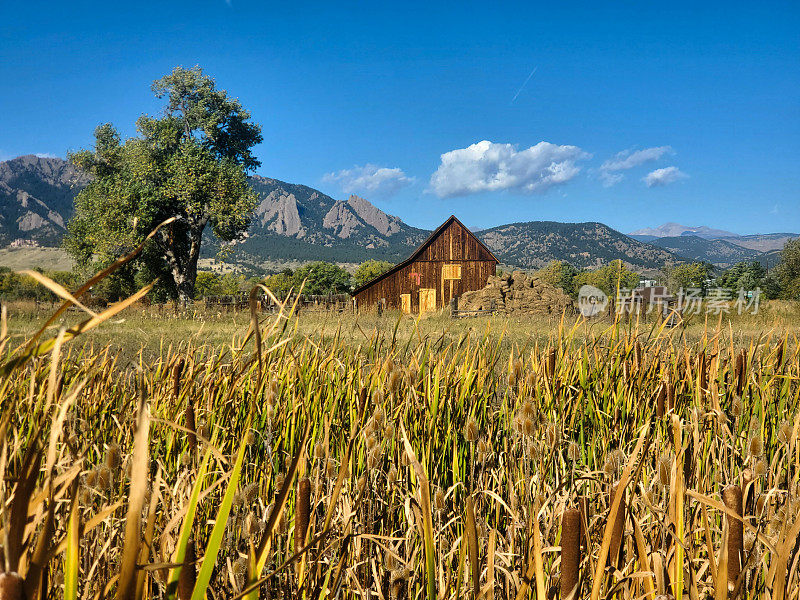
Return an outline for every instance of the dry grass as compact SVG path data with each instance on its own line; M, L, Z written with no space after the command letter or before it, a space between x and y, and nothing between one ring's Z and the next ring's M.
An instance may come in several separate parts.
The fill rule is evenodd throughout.
M43 314L2 333L6 361L1 370L0 472L2 484L4 570L20 574L28 598L323 598L550 598L560 594L562 522L570 523L564 568L568 580L580 579L575 598L747 598L800 599L798 537L800 523L800 348L786 330L794 309L776 305L767 330L758 321L699 323L667 332L647 323L622 325L491 320L453 322L439 315L423 320L302 314L252 315L150 316L144 308L100 317L104 327L69 343L70 333L43 332L38 351L11 351ZM166 343L122 356L102 344L138 344L129 334L141 326L143 342L162 331ZM741 521L737 515L723 489L741 486ZM10 575L0 578L0 586L16 586Z

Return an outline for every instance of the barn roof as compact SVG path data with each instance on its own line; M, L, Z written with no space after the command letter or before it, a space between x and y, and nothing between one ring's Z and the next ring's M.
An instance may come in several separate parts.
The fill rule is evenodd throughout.
M491 257L497 264L499 261L488 247L453 215L452 215L435 230L428 237L410 256L387 271L353 290L352 295L355 295L393 274L417 259L420 255L438 236L442 231L455 222L463 228Z

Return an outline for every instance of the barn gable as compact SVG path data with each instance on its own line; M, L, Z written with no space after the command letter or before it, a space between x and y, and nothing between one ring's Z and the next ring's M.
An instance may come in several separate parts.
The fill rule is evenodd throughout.
M451 216L439 227L406 259L385 273L352 291L358 307L369 307L381 301L387 308L401 308L407 312L442 308L453 297L467 291L483 288L489 275L494 275L498 261L490 250L467 228L455 216Z

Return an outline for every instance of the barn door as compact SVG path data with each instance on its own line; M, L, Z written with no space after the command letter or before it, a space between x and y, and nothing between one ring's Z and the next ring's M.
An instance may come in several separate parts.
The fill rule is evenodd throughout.
M409 293L400 295L401 304L401 308L403 313L411 313L411 294Z
M420 313L430 312L436 310L436 289L424 288L420 288Z

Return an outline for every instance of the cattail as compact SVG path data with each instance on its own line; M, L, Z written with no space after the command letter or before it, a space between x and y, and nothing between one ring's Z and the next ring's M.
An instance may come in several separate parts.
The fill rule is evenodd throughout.
M479 434L479 430L478 426L477 421L474 417L470 417L467 421L464 431L464 435L467 442L472 443L476 442L478 438Z
M748 450L751 457L757 458L762 456L764 452L764 443L762 438L758 431L754 431L751 436L748 443Z
M181 377L184 367L185 363L182 357L175 365L173 369L173 394L176 401L179 397L181 385Z
M756 463L753 468L753 472L755 476L759 478L764 476L767 471L767 464L763 459L759 459Z
M437 511L440 512L444 511L445 507L445 493L441 488L437 488L434 497L434 506Z
M576 509L566 509L562 515L561 548L561 600L573 600L579 598L579 567L581 560L581 532L582 520L580 511Z
M663 455L659 458L658 477L659 484L663 487L669 487L671 476L671 469L672 463L671 458L667 455Z
M785 340L781 340L776 350L776 359L775 361L776 369L780 369L783 364L784 355L785 351Z
M386 415L385 411L381 405L375 407L372 418L376 426L379 427L383 425Z
M743 402L740 397L736 397L733 401L731 407L731 413L736 419L742 415L744 407L743 406Z
M707 364L705 351L701 351L697 358L699 374L699 392L701 398L705 398L705 394L707 387Z
M550 447L555 447L559 437L558 425L552 422L547 425L546 431L546 441Z
M86 473L85 480L85 484L90 487L93 488L97 486L98 473L96 469L93 469Z
M105 464L98 466L97 473L97 485L99 489L104 490L109 490L112 486L112 479L113 475L110 469Z
M15 572L8 572L4 573L0 573L0 600L24 600L24 594L23 579Z
M549 379L552 380L555 378L556 367L557 357L557 352L555 348L551 348L548 353L547 360L547 368L546 372Z
M305 545L306 536L308 531L311 506L311 491L310 480L307 478L303 478L298 482L297 499L295 510L295 553L300 552Z
M190 450L194 453L196 446L196 433L195 413L191 398L187 398L187 403L184 415L186 429L188 430L187 435L187 443Z
M275 490L278 491L282 489L284 485L285 481L285 476L281 473L277 473L275 476L274 480Z
M744 386L746 379L746 358L745 351L741 350L737 355L735 365L734 375L736 383L736 392L737 396L741 396L744 390Z
M727 509L733 512L738 518L726 514L728 526L728 590L733 590L740 575L743 561L743 523L741 519L743 508L743 502L742 489L738 486L732 485L724 489L722 493L724 503Z
M338 470L337 465L334 459L329 459L326 464L325 471L326 469L326 477L329 479L335 479L338 474Z
M668 410L674 411L676 407L676 393L675 384L667 382L666 385L667 395L666 397Z
M392 395L396 395L398 392L402 378L402 374L399 370L395 370L390 373L388 378L387 385L389 390Z
M791 422L787 419L781 423L778 433L778 438L780 442L784 444L788 444L791 440L793 431L793 426Z
M658 389L656 400L656 416L659 418L663 417L665 413L666 395L666 384L662 383Z
M113 443L108 446L105 457L104 462L107 467L113 471L117 470L120 466L121 462L121 456L119 446L115 443Z
M379 388L373 391L372 397L372 401L373 405L380 406L384 403L385 398L383 393Z
M377 466L380 461L381 455L379 446L375 446L367 455L367 469L371 470L377 467Z
M196 568L195 564L196 558L194 541L190 539L187 544L184 557L184 562L180 572L178 584L178 596L179 600L190 600L195 586L196 578Z
M326 449L322 439L315 444L313 451L313 455L314 459L319 460L323 459L326 454Z
M580 458L580 447L578 443L573 440L568 443L567 448L567 456L569 460L573 462L577 462Z
M384 430L384 438L389 441L395 438L396 431L396 426L392 423L388 423Z
M613 486L609 501L609 509L613 505L614 499L619 490L621 495L621 499L618 510L616 514L612 529L612 534L608 562L610 566L615 567L621 559L621 554L626 516L627 509L626 506L625 489L619 487L619 482Z

